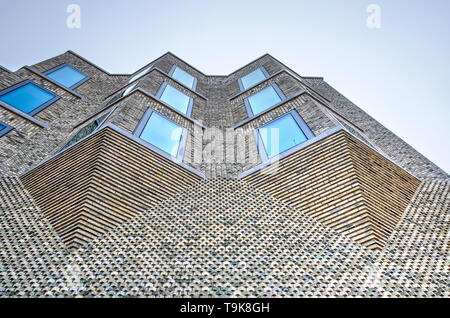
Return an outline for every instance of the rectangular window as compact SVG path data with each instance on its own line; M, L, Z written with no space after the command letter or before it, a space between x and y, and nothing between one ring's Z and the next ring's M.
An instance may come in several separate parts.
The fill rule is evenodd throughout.
M12 127L5 124L1 122L0 123L0 137L4 136L5 135L14 128L12 128Z
M314 135L306 124L296 111L292 111L261 127L257 131L257 139L259 150L262 155L264 161L282 153L304 142L309 139L314 137Z
M171 106L185 115L190 116L191 111L193 102L193 99L172 86L165 82L161 86L159 92L158 90L157 98Z
M144 115L140 123L136 129L135 134L152 145L173 157L178 157L181 152L180 149L181 140L183 135L183 128L159 114L149 109Z
M177 66L173 65L171 70L169 73L170 76L178 81L187 87L193 90L195 90L196 82L196 78L191 75Z
M265 67L259 67L259 68L244 76L238 80L239 86L242 92L243 91L254 86L263 81L267 78L269 77L269 75L264 68Z
M252 95L245 99L244 100L245 106L246 106L249 117L251 117L261 113L262 112L279 103L286 98L276 84L271 85Z
M25 81L7 89L1 92L0 93L0 100L8 104L21 111L30 115L34 115L48 106L54 102L59 99L59 97L29 81Z
M68 88L73 89L79 86L88 80L89 78L88 76L80 72L74 68L68 65L64 64L46 72L44 74L55 81Z
M150 71L152 66L150 66L146 68L132 77L128 82L129 83L130 83L145 75Z

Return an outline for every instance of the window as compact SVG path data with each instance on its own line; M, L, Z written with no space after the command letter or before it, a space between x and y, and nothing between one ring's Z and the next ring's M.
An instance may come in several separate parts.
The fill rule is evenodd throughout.
M0 93L0 100L8 104L21 111L30 115L34 115L48 106L54 102L59 99L59 97L44 89L36 85L30 81L25 81L7 89L1 92Z
M191 112L193 102L192 98L183 93L165 82L161 86L159 92L158 90L157 98L171 106L189 117Z
M187 87L193 90L195 90L196 82L196 78L191 75L177 66L173 65L171 70L169 73L170 76L178 81Z
M249 116L250 117L254 116L262 112L279 103L286 98L276 84L271 84L273 85L267 87L245 99L244 100Z
M44 73L46 75L50 78L64 86L71 89L78 87L89 79L89 77L68 65L64 64L55 68Z
M148 109L141 120L134 134L138 136L142 139L161 150L165 153L173 157L178 157L182 156L182 150L180 146L183 135L183 128L175 123L167 119L161 115L149 109Z
M152 66L150 66L148 67L131 78L128 82L129 83L130 83L143 76L148 73L151 69Z
M239 86L241 90L242 91L243 91L261 82L267 78L269 77L269 75L263 67L261 67L257 69L246 75L238 80Z
M298 114L296 111L292 111L279 118L259 128L256 134L259 151L262 156L264 161L282 153L304 142L309 139L315 137L306 124Z
M66 144L62 147L60 151L63 150L76 143L85 137L89 135L99 128L99 127L103 122L109 115L111 112L109 113L101 116L79 130Z
M107 101L102 107L102 109L106 108L107 107L121 98L127 95L133 91L136 87L138 83L138 82L134 84L125 89L123 92L120 92L116 94Z
M5 124L1 122L0 123L0 137L4 136L5 135L14 128L12 128L12 127Z

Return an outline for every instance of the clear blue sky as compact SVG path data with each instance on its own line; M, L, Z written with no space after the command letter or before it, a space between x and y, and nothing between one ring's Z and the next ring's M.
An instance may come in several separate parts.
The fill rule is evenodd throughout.
M30 65L71 49L111 72L118 73L130 73L167 51L171 51L207 74L227 74L267 52L274 56L302 75L324 76L328 82L367 112L445 170L450 173L449 127L450 123L450 18L450 0L410 1L317 0L274 1L256 0L199 1L103 0L10 0L0 0L0 27L2 31L0 64L14 70L26 64ZM79 4L81 9L81 29L70 29L66 26L67 6L72 3ZM368 29L366 22L368 15L366 8L371 2L381 7L381 29Z

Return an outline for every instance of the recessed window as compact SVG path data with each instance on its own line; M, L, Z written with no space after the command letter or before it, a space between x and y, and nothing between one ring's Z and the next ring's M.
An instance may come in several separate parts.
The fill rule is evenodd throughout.
M193 90L195 89L196 83L196 78L191 75L177 66L175 65L174 65L171 70L169 74L170 76L180 82L187 87Z
M365 143L374 149L377 150L377 148L364 137L362 133L360 133L357 129L352 127L351 125L346 123L345 121L340 119L339 117L335 116L336 119L351 133L360 139Z
M245 90L261 82L266 79L269 75L262 66L259 68L246 75L238 80L241 91Z
M258 137L264 149L260 148L260 152L264 151L263 155L269 159L286 151L306 141L314 136L306 124L295 111L291 111L291 112L263 126L258 129Z
M134 81L148 73L151 69L152 66L150 66L146 68L137 74L132 77L128 82L129 83L133 82Z
M0 100L8 104L21 111L30 115L34 115L48 106L54 102L59 99L59 97L29 81L24 82L16 85L1 92L0 93Z
M250 117L258 114L279 103L285 99L284 95L278 87L274 84L273 84L250 96L244 100L246 107Z
M0 122L0 137L4 136L6 134L13 129L12 128L12 127Z
M139 137L173 157L177 157L179 151L181 139L183 131L182 127L153 111L149 116L148 120L143 127L139 133Z
M63 65L48 71L43 74L47 75L50 78L64 86L72 89L78 87L89 79L89 77L68 65Z
M82 128L60 149L60 151L63 150L76 143L87 136L88 136L99 128L99 127L111 112L107 114L105 114L94 120L90 123Z
M188 96L172 86L164 82L157 95L160 100L166 103L179 111L184 114L190 116L190 111L192 107L193 99Z

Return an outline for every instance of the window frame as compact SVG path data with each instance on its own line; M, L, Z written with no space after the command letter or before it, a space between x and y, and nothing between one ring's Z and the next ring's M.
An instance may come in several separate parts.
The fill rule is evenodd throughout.
M190 96L181 91L172 85L171 85L166 81L164 81L159 88L155 97L162 103L167 106L179 113L190 118L191 116L193 105L194 99ZM189 101L187 109L186 114L185 114L181 111L177 109L173 106L169 104L162 100L161 101L161 97L165 90L168 85L172 86L172 87L188 97Z
M287 99L283 92L282 91L276 83L273 83L269 85L245 98L244 99L244 104L249 118L251 118L257 116L274 107L282 103ZM248 99L250 97L259 93L271 86L272 86L276 93L277 93L281 100L277 103L267 108L261 112L255 115L252 110L251 105Z
M193 91L196 91L197 85L197 78L182 68L178 66L175 64L173 64L168 74L174 80L180 83L184 86L188 88ZM192 88L189 87L184 84L175 78L174 79L173 75L175 71L177 67L178 68L185 72L194 78L193 85L192 83Z
M66 88L73 90L77 88L92 78L74 67L67 63L64 63L62 64L44 72L43 74L48 77L48 75L66 66L68 66L75 70L76 71L84 75L86 77L69 87ZM65 87L64 85L53 79L49 77L52 80Z
M13 128L13 127L0 121L0 125L5 126L3 127L6 127L1 130L0 131L0 138L7 134L8 133L15 128Z
M53 98L43 104L39 106L29 113L27 113L19 109L14 106L7 103L2 100L0 100L3 103L14 109L14 110L29 116L34 116L48 107L60 99L61 97L46 89L37 84L30 80L26 80L0 91L0 97L6 94L30 83L51 94L54 96Z
M187 138L187 128L180 125L174 121L168 118L159 112L156 111L151 108L147 108L147 109L134 130L132 134L138 138L147 145L147 147L161 155L169 159L178 163L182 162L186 146ZM155 113L167 120L182 128L182 131L177 152L177 156L175 157L146 140L145 140L140 137L147 124L151 117L153 113Z
M130 94L136 89L139 83L139 81L137 81L130 85L127 85L127 86L120 95L120 97L128 96Z
M303 144L316 136L314 134L309 127L303 119L295 109L294 109L272 120L257 128L253 132L257 147L258 152L260 156L262 163L282 157L288 152L292 151L297 147ZM281 118L288 115L291 115L296 123L307 139L303 142L290 148L283 151L275 155L270 158L268 156L267 151L261 136L260 129Z
M144 76L145 76L153 69L153 65L148 65L150 66L145 66L140 69L131 75L130 74L131 78L126 83L127 85L139 80ZM136 75L140 75L139 76L135 78ZM141 75L138 74L142 73Z
M238 84L241 92L245 91L254 87L258 85L268 78L270 77L270 75L262 65L254 70L246 74L238 79ZM259 69L260 69L264 75L265 77L265 79L253 85L246 89L244 87L242 82L242 78L250 74Z
M100 129L102 126L108 119L115 109L113 109L106 114L105 118L101 121L98 120L103 116L99 116L95 119L89 122L89 123L78 129L76 133L66 142L64 144L55 154L57 154L66 150L77 144L86 138L90 136ZM90 133L74 143L68 146L67 146L85 127L97 121L97 127Z

